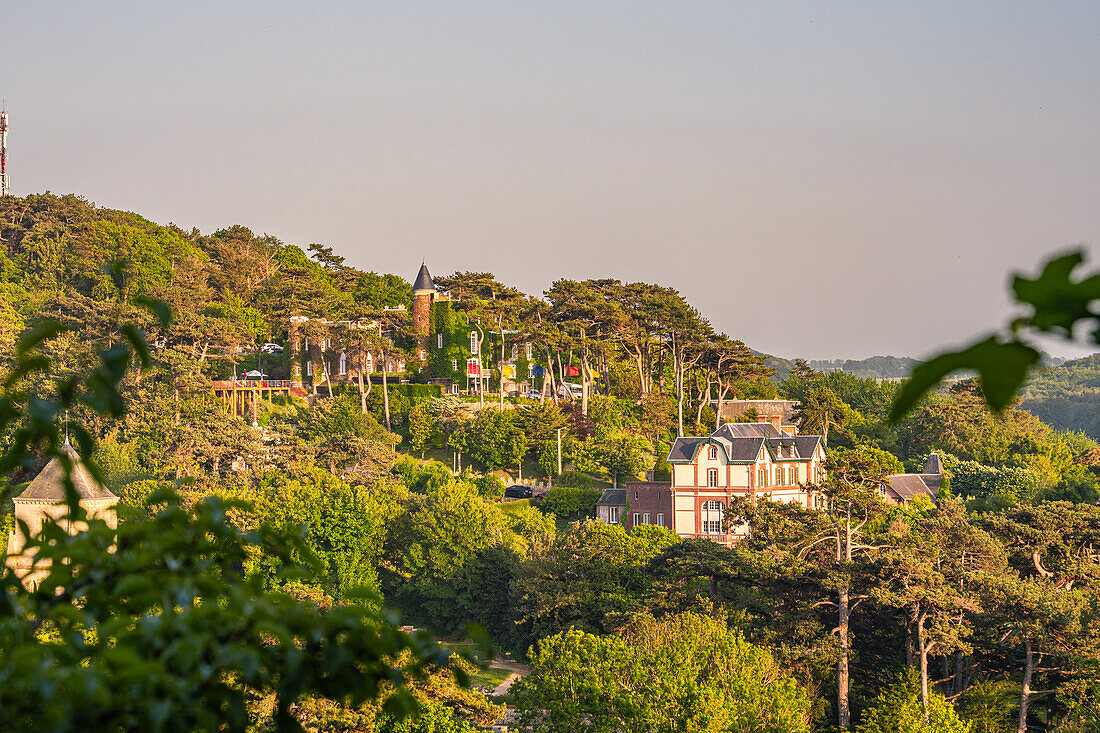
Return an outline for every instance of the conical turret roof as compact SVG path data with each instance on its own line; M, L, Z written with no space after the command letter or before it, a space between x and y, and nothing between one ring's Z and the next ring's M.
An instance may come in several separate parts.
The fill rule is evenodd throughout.
M425 263L422 262L422 265L412 287L414 291L428 290L432 291L436 290L434 283L427 268Z
M55 456L29 484L17 499L41 502L60 502L65 500L65 468L59 456ZM98 483L85 466L74 448L66 441L59 452L65 454L72 464L72 481L80 499L99 499L116 498L107 488Z

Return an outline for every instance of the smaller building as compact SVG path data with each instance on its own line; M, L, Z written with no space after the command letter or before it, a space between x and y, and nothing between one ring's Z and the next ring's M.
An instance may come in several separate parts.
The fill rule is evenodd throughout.
M796 431L794 424L794 414L799 405L798 401L777 399L769 400L746 400L734 399L720 402L715 401L710 404L724 423L735 423L743 421L749 414L757 422L765 422L773 424L776 428L793 435Z
M636 526L649 525L672 528L673 508L671 482L636 481L626 483L623 488L613 488L605 490L596 505L597 518L607 524L622 524L625 529L629 530Z
M922 473L895 474L888 476L886 482L880 489L883 498L888 504L906 506L913 500L919 496L923 496L934 504L937 499L939 490L942 485L944 472L942 462L937 453L931 453Z
M33 553L24 550L27 538L20 529L18 520L25 522L32 536L37 535L48 518L60 520L67 515L65 467L60 456L55 456L14 500L14 516L17 522L8 536L6 563L25 584L36 585L49 570L40 564L36 567ZM67 457L72 466L71 480L79 498L79 504L91 518L101 518L112 528L117 527L116 506L118 498L94 479L67 439L59 452ZM71 535L81 531L83 527L63 519L64 527Z

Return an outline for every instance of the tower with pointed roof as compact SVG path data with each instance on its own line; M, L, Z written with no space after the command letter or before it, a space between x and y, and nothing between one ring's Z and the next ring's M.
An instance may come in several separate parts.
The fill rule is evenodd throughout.
M71 466L71 481L79 497L79 504L91 518L103 519L112 527L118 526L115 509L118 498L94 478L67 439L60 451L27 486L21 494L13 499L16 522L7 539L7 564L25 583L36 584L48 571L48 567L35 566L33 553L23 550L27 540L20 527L19 519L26 523L31 536L37 535L48 517L59 520L67 515L69 509L65 503L65 468L60 453L67 458ZM74 534L83 528L66 521L65 528Z
M418 351L418 360L422 366L426 363L429 336L431 329L431 309L438 292L426 266L426 262L422 261L422 265L413 284L413 295L412 316L414 331L416 335Z

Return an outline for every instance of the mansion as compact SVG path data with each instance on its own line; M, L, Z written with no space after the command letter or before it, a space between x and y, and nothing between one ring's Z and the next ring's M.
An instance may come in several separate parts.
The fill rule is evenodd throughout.
M759 498L799 505L810 510L824 507L824 496L813 488L825 479L826 448L820 435L798 435L793 425L783 425L779 415L768 419L761 414L756 423L727 423L707 437L678 437L670 449L671 482L637 481L604 492L596 506L597 518L608 524L621 524L626 529L648 524L669 528L682 538L707 538L728 546L749 534L749 526L726 521L726 512L733 497L755 500ZM921 473L888 475L878 491L887 504L905 506L916 500L934 504L945 473L940 457L932 452Z
M761 417L758 423L726 423L709 436L677 438L670 450L671 482L629 482L623 488L606 490L597 505L597 517L608 524L623 524L626 529L645 524L667 527L683 538L708 538L728 546L749 532L745 525L726 526L726 510L734 497L751 499L762 498L799 504L807 508L821 508L822 496L807 490L804 485L821 483L824 477L825 449L820 435L796 435L794 427Z
M737 497L752 499L763 498L802 505L807 508L821 508L822 496L807 490L804 485L821 483L824 477L825 450L821 436L796 434L782 430L772 421L752 423L727 423L707 437L678 437L670 449L672 520L670 527L683 538L704 537L729 545L748 532L747 526L726 526L725 513L731 499Z

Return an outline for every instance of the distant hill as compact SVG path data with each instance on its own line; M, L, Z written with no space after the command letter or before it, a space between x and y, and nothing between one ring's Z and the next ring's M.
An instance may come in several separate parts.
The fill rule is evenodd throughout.
M812 360L808 362L813 369L824 372L841 371L860 378L887 379L895 379L908 377L913 367L917 364L918 360L911 357L874 356L869 358L860 360Z
M1085 358L1072 361L1038 371L1022 390L1020 408L1032 413L1045 423L1057 429L1081 431L1095 439L1100 439L1100 353Z

